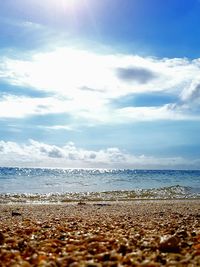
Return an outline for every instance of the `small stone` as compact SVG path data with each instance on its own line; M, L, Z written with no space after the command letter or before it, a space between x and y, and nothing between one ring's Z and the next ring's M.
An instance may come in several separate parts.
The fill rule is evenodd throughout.
M22 214L18 212L14 211L12 211L12 216L21 216Z
M181 230L177 231L176 235L180 237L186 238L188 235L187 231L185 230Z
M162 237L160 242L159 249L163 252L178 252L179 250L179 248L180 238L176 236L166 236Z
M98 263L89 262L84 265L87 267L98 267L102 266ZM80 266L80 265L79 264L79 266Z
M109 253L105 253L102 258L102 261L109 261L110 259L110 254Z
M118 253L120 253L124 256L127 252L128 248L125 244L121 244L119 248Z
M24 251L27 246L27 242L23 240L22 240L18 242L18 245L19 251Z
M82 201L80 201L79 200L78 205L86 205L86 203Z
M156 261L162 264L163 265L167 264L166 263L166 260L163 256L163 255L158 254L156 258Z
M78 267L79 265L79 263L78 262L74 262L70 264L69 267Z
M51 226L47 224L46 224L43 226L41 227L47 229L50 228L51 228Z
M191 234L192 237L193 235L193 237L197 235L195 231L194 230Z
M5 237L4 237L3 233L0 232L0 245L3 245L5 241Z

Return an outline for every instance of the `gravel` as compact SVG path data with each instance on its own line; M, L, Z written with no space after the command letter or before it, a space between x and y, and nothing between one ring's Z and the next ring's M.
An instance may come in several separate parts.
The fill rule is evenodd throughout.
M81 266L93 267L100 266L146 266L150 267L165 266L200 266L200 200L167 200L157 201L105 202L95 203L93 202L64 204L14 204L0 205L0 266L6 266L13 267L22 266L26 267L33 266L68 266L72 267Z

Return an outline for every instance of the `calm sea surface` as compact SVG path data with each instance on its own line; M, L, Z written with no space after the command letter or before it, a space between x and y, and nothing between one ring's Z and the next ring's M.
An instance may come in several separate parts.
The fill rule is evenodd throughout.
M10 200L14 201L21 200L25 201L30 200L61 201L67 201L81 199L102 200L116 199L161 198L200 198L200 171L161 170L144 170L90 169L57 169L35 168L1 168L0 170L0 198L1 202Z

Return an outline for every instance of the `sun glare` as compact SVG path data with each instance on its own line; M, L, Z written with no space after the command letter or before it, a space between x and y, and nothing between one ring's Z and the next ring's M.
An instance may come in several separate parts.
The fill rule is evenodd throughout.
M72 9L76 7L79 3L80 5L80 1L82 0L59 0L61 4L61 5L63 8L67 8L71 9L72 7Z
M59 9L73 9L80 5L82 1L83 0L47 0L49 4L50 4Z

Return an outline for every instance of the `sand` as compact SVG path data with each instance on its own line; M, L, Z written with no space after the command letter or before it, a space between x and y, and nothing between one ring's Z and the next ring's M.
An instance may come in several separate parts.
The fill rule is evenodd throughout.
M45 204L14 204L0 205L0 266L22 266L26 267L31 266L86 266L90 267L99 266L187 266L200 266L200 200L164 200L160 201L99 202L97 203L89 202L85 203Z

